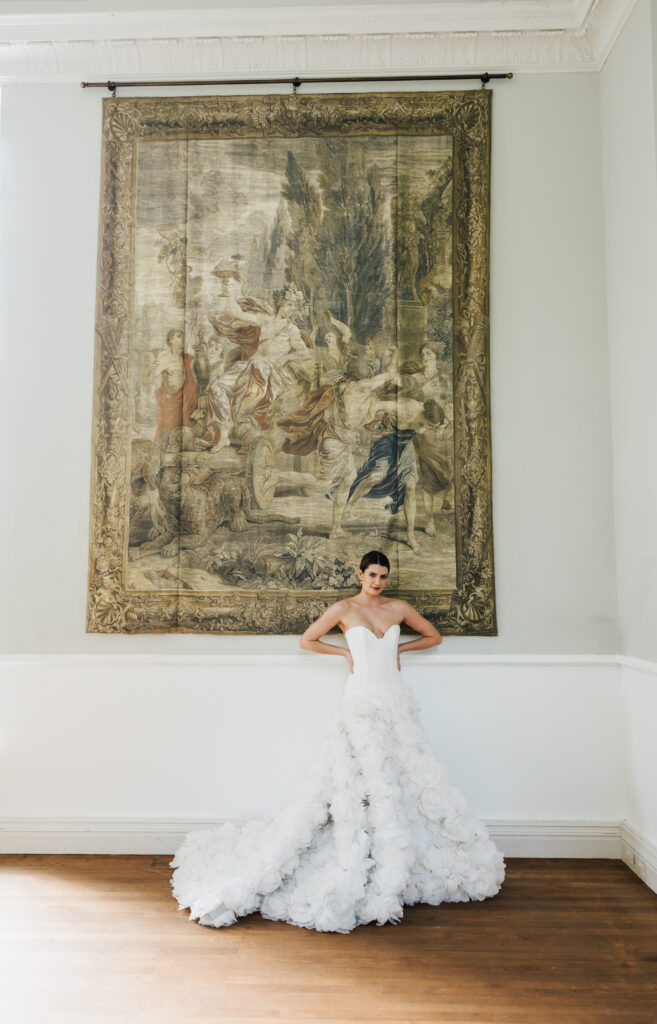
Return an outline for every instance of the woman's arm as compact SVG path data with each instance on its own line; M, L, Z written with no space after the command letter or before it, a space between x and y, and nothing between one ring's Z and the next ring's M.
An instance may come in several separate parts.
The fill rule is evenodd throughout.
M414 630L422 634L420 638L405 642L398 645L398 652L429 648L438 645L443 642L443 637L433 625L408 603L400 600L402 608L403 621L407 623Z
M344 601L338 601L325 610L322 615L309 626L299 640L299 646L305 649L321 653L344 656L348 653L348 648L323 642L318 638L325 634L343 618L346 607Z

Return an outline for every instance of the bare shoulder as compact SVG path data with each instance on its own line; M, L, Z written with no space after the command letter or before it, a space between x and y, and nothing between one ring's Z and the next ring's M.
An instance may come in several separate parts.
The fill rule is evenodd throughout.
M408 602L398 598L389 598L386 603L389 609L397 615L403 620L405 620L407 613L414 610Z
M307 628L301 639L305 639L316 640L327 632L343 620L347 607L345 600L340 600L327 607L321 615L312 623Z
M407 623L412 629L426 636L431 636L440 637L440 633L431 622L427 619L409 603L401 599L396 599L398 606L396 610L403 622Z
M337 622L345 622L346 617L350 615L355 602L353 598L344 598L334 603L331 608L336 616L337 614Z
M349 599L340 599L327 607L318 621L326 622L330 621L332 626L343 620L345 613L347 613L350 607Z

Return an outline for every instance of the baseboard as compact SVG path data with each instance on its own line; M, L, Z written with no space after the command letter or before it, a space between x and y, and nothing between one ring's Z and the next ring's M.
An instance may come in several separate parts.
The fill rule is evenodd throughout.
M211 827L218 823L216 819L192 819L50 818L0 818L0 855L17 854L173 855L188 831ZM621 859L648 887L657 893L657 845L626 821L482 819L505 857L533 857Z
M609 821L493 819L485 822L489 832L506 857L531 857L620 858L619 822L614 820Z
M217 825L216 819L193 819L47 818L1 818L0 823L0 854L94 854L117 855L173 855L187 831ZM651 888L657 891L657 846L625 821L607 821L483 819L491 835L506 857L561 857L622 859Z
M625 864L641 878L653 891L657 892L657 845L640 831L626 821L619 822L619 834L621 849L621 858Z

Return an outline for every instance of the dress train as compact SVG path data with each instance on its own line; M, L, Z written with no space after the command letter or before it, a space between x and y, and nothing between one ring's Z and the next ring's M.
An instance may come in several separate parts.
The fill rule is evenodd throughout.
M187 833L172 862L171 890L181 909L190 908L190 918L213 927L232 925L239 917L259 910L263 917L321 931L349 932L359 924L400 922L404 905L479 900L496 895L505 877L505 861L484 825L471 814L461 792L449 784L446 769L433 754L418 719L419 705L396 665L399 625L393 625L381 639L365 626L352 626L345 634L354 662L338 706L328 724L325 739L307 777L290 801L273 817L226 824Z

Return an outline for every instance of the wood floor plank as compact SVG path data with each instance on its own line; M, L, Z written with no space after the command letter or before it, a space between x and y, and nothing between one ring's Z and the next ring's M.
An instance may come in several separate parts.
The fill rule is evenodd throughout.
M619 860L507 859L507 876L500 894L481 902L407 907L401 925L363 926L346 935L315 932L251 916L226 929L209 929L191 921L171 897L169 857L0 855L0 1018L4 1024L341 1024L395 1024L657 1024L657 897Z

